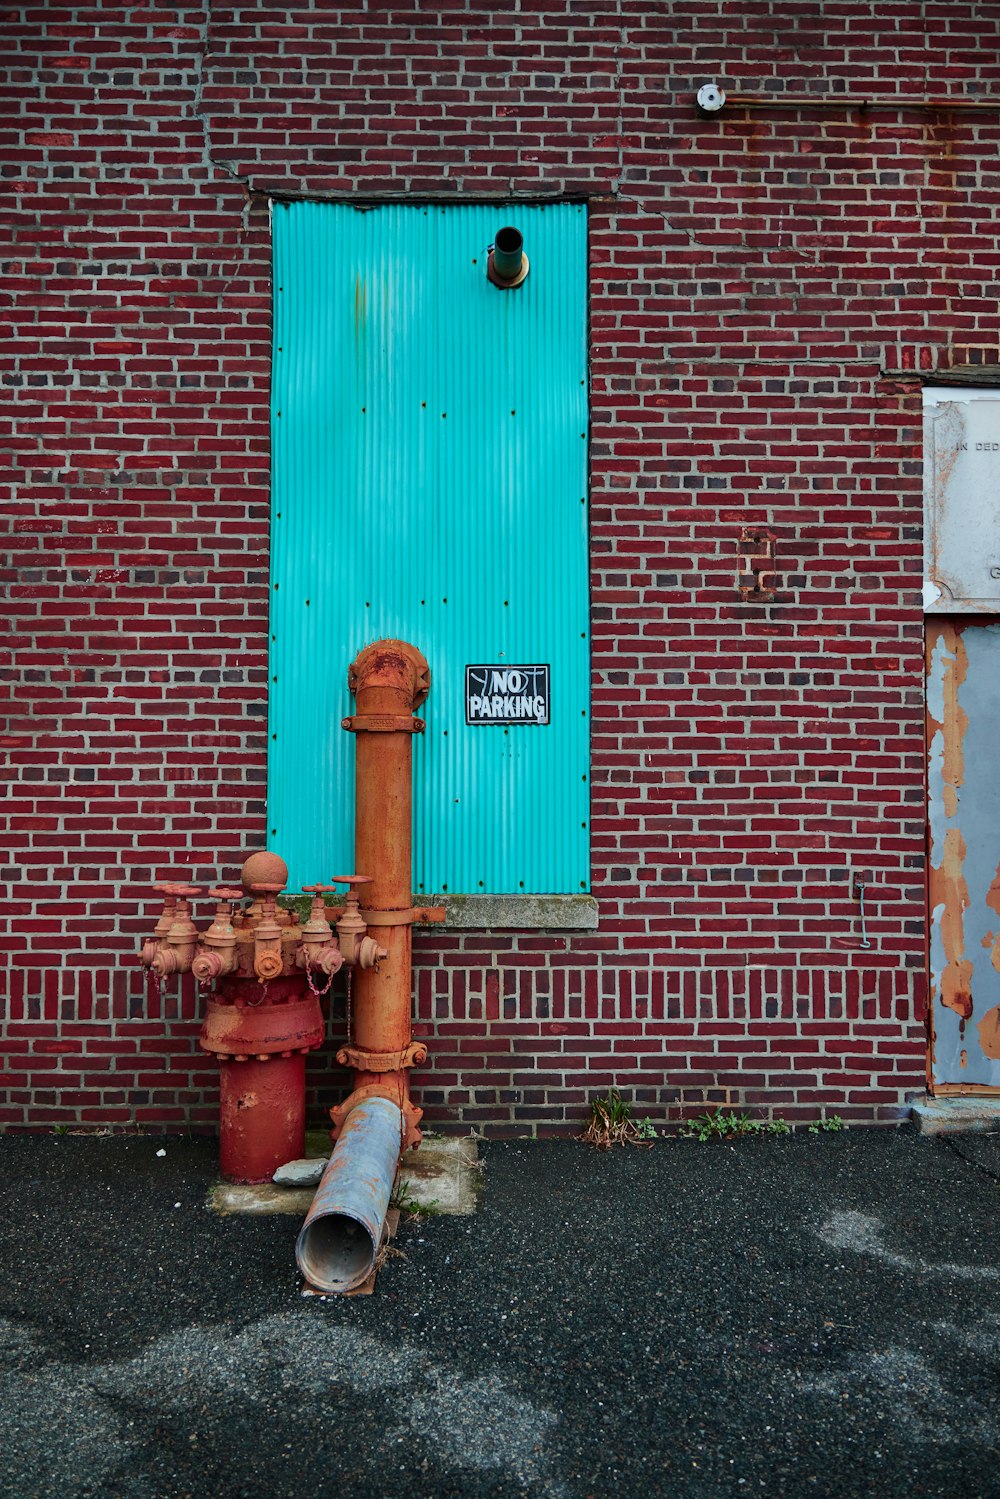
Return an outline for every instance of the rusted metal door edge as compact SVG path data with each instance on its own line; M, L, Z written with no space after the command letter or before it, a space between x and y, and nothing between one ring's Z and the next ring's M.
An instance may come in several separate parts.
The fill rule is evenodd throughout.
M944 853L939 867L932 864L931 796L930 769L933 736L931 730L930 691L933 650L942 639L955 648L955 659L959 658L959 639L967 629L1000 624L1000 615L941 614L925 614L924 645L924 761L925 853L924 892L925 921L924 950L927 985L925 1072L928 1098L943 1097L989 1098L1000 1096L1000 1086L983 1083L935 1082L934 1075L937 1005L944 1002L932 982L932 944L934 913L932 886L934 874L944 868ZM942 722L939 726L944 732L946 725Z
M1000 1097L1000 1087L988 1085L939 1084L932 1090L929 1085L928 1091L935 1097L949 1096L976 1097Z

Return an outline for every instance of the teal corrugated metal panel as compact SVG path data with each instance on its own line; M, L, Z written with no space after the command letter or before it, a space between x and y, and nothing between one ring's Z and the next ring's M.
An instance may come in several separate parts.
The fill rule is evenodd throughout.
M433 672L424 737L415 740L414 883L417 892L576 892L589 886L589 629L587 495L586 213L581 205L387 205L364 209L337 204L274 205L273 487L269 817L273 845L287 858L294 885L325 878L352 858L354 740L339 725L352 706L346 668L361 646L386 635L409 639L425 653ZM551 723L547 726L473 727L465 723L465 666L473 664L550 665ZM486 245L507 221L521 228L532 269L522 288L498 292L485 277Z

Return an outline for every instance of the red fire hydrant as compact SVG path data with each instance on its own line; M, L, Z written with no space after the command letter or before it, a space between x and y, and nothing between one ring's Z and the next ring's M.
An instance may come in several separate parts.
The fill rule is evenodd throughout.
M302 936L291 912L277 910L276 897L284 888L288 870L278 855L262 853L251 856L242 867L243 891L256 897L250 907L227 926L223 903L233 892L214 891L221 899L214 924L205 935L191 969L203 984L217 978L217 991L209 997L199 1041L202 1048L217 1055L220 1063L220 1167L223 1177L234 1182L268 1182L280 1165L305 1153L305 1057L323 1043L324 1025L318 993L308 991L305 971L295 965L296 948Z
M213 922L200 937L191 919L189 900L198 887L172 884L160 886L166 900L154 937L143 946L139 961L159 978L190 970L204 987L217 986L208 997L199 1044L220 1060L220 1168L224 1179L252 1184L270 1180L279 1166L303 1155L305 1147L305 1057L323 1043L324 1024L320 1000L344 962L373 968L386 953L368 934L352 891L345 908L326 908L322 895L336 886L311 886L312 910L302 927L293 912L276 907L287 878L287 867L276 853L262 852L249 856L242 868L242 889L216 888L209 892L217 901ZM336 938L329 923L328 913L340 918ZM235 909L246 894L254 897L248 909Z

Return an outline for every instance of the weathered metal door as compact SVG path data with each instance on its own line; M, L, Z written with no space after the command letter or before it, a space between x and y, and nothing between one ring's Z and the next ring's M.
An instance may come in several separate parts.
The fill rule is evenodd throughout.
M929 893L931 1044L930 1079L935 1092L974 1091L1000 1087L1000 776L996 775L1000 740L1000 624L967 617L927 618L927 683L929 844Z
M288 861L293 885L324 879L352 859L354 742L340 722L351 710L346 668L361 647L381 637L407 638L427 656L433 674L424 735L415 742L414 882L417 892L503 893L576 892L589 887L589 616L587 494L586 212L582 205L354 205L274 204L273 522L268 811L272 841ZM499 290L486 277L487 246L505 223L522 231L531 272L516 290Z

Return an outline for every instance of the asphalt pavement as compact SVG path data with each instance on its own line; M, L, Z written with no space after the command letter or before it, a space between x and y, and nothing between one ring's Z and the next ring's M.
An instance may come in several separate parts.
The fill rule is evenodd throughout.
M488 1143L480 1213L405 1223L371 1298L302 1299L294 1258L295 1219L219 1217L205 1207L216 1164L213 1141L149 1137L1 1136L0 1148L0 1495L143 1499L309 1499L313 1496L501 1499L636 1496L1000 1496L1000 1137L927 1138L906 1129L722 1141L670 1140L602 1155L572 1141Z

